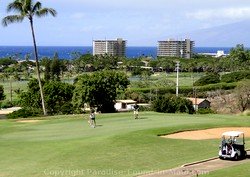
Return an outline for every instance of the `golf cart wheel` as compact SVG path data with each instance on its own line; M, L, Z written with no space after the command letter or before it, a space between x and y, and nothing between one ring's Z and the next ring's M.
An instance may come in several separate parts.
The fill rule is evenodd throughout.
M219 155L219 159L224 160L224 157L220 156Z
M238 154L235 154L234 159L236 162L239 158Z

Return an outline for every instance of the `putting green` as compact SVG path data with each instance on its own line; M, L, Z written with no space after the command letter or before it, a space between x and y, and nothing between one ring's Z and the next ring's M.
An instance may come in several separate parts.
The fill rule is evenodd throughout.
M88 177L111 176L127 177L136 176L145 173L173 168L188 163L216 156L218 152L218 146L220 142L218 139L212 139L196 141L190 140L161 138L157 135L169 134L182 131L191 130L206 129L222 127L250 127L250 120L245 117L238 117L227 115L198 115L176 114L166 114L151 112L140 112L140 119L134 120L132 111L127 113L101 114L96 116L97 128L91 128L83 115L70 115L40 118L43 121L21 123L14 120L0 120L0 152L1 156L0 161L0 176L9 177L25 177L58 176L84 176ZM248 148L250 144L248 137L246 141ZM246 175L250 176L250 172Z

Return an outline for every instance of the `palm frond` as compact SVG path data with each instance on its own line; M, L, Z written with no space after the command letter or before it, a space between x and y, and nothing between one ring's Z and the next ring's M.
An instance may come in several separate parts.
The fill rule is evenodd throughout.
M3 26L7 26L12 23L18 22L22 22L24 18L24 16L20 15L9 15L11 16L7 16L2 19L2 24Z
M23 10L27 13L32 12L33 4L33 0L22 0L23 2Z
M40 10L42 6L43 5L39 2L36 2L33 7L32 12L35 12Z
M43 9L36 11L35 14L37 17L48 16L46 15L50 14L55 17L57 14L57 12L52 8L43 8Z
M23 5L21 1L20 0L16 0L12 3L8 4L7 8L7 12L14 11L21 13L23 8Z

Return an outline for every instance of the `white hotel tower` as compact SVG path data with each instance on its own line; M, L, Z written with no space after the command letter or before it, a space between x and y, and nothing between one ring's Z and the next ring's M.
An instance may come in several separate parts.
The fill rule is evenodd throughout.
M177 40L169 39L165 41L158 41L158 43L157 56L162 57L171 57L186 58L188 59L192 57L193 54L194 42L189 39L181 40Z
M126 50L126 41L121 38L116 39L118 40L93 40L93 55L102 55L106 54L114 56L122 57L125 56Z

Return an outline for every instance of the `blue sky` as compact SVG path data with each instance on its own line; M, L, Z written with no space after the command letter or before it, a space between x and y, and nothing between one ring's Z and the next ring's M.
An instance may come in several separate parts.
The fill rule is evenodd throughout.
M238 24L241 29L240 23L250 19L250 1L248 0L152 0L61 0L57 1L53 0L40 0L44 7L52 7L57 10L58 14L56 18L48 17L35 20L35 27L38 45L45 46L92 46L92 39L110 39L123 38L127 40L129 46L156 46L158 41L170 38L179 39L190 38L196 41L196 45L201 46L207 45L198 41L202 38L193 34L208 28L212 30L205 30L207 34L215 32L218 26ZM30 30L28 20L21 24L13 24L6 27L0 26L0 45L23 45L27 46L32 45ZM0 19L7 15L6 10L7 5L12 0L0 0ZM227 42L230 40L231 36L225 36L222 43L209 42L211 46L228 46ZM241 33L237 33L239 36Z

